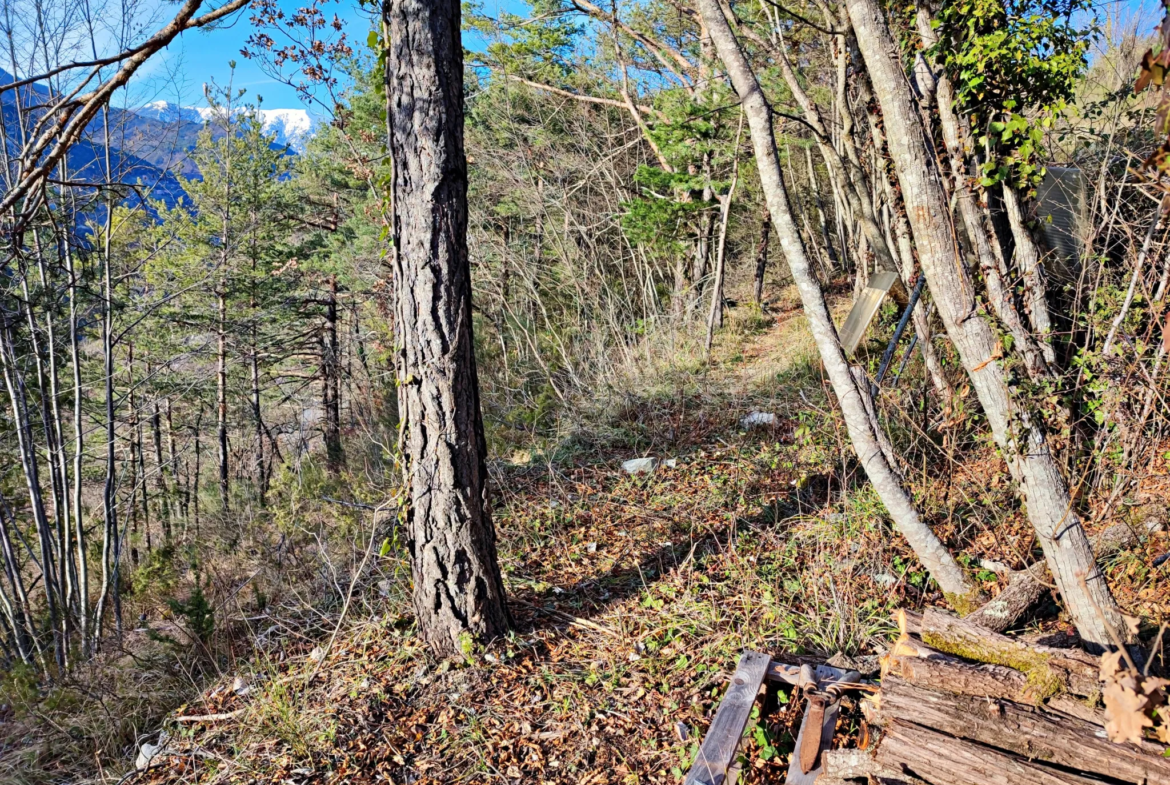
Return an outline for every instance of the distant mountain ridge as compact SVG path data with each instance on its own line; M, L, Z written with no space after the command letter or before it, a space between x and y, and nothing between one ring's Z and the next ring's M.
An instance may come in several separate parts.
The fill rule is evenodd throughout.
M272 135L275 145L287 145L298 153L303 153L306 143L316 132L319 126L317 119L306 110L285 108L271 109L260 109L255 110L241 109L237 112L254 111L259 115L264 132ZM211 107L183 106L167 101L155 101L135 110L137 115L167 123L191 123L201 126L213 116L214 111Z
M136 187L137 198L159 199L172 208L184 198L183 179L198 176L189 154L212 111L209 107L184 107L162 100L137 108L109 107L109 164L115 180ZM25 129L31 128L42 110L37 109L52 100L50 89L40 84L33 84L0 93L0 109L6 133L5 140L10 157L19 154ZM71 182L105 183L110 179L106 172L106 114L99 114L84 131L80 140L70 150L65 163ZM259 114L264 131L272 135L274 147L286 148L296 154L303 153L306 144L319 127L318 121L304 109L260 109ZM0 85L13 83L12 75L0 68Z

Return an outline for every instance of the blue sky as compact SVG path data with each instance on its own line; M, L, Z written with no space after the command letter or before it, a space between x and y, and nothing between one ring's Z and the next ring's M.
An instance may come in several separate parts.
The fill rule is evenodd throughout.
M255 61L242 57L240 51L255 30L249 18L250 12L246 10L229 25L211 31L193 31L185 33L160 57L146 67L148 72L138 83L130 100L139 104L162 99L185 105L203 105L203 83L213 80L224 86L232 76L230 62L235 61L234 85L247 89L248 97L262 96L264 108L307 108L293 88L274 79ZM372 11L362 8L358 0L328 0L321 9L330 19L334 13L342 19L350 45L356 50L365 49ZM522 0L482 0L485 11L503 7L514 13L525 13L527 7ZM305 0L281 0L281 7L288 13L306 4ZM476 49L476 42L467 39L466 45Z
M250 100L262 95L264 108L299 108L305 106L295 90L273 78L256 61L246 59L239 54L254 29L249 18L250 12L246 11L236 17L230 25L209 31L186 32L165 53L146 66L146 73L133 90L129 101L140 104L156 100L167 100L185 105L203 104L203 83L213 80L224 86L232 75L229 63L235 61L234 85L245 88ZM326 0L322 10L330 18L334 13L341 18L351 45L356 49L364 49L372 11L362 8L358 0ZM1123 0L1114 3L1106 1L1097 7L1102 11L1109 9L1124 20L1141 15L1143 31L1148 33L1161 15L1158 0ZM513 13L525 14L528 6L521 0L482 0L483 9L490 13L506 10ZM288 13L305 4L306 0L281 0L281 5ZM464 43L470 48L478 48L477 41L468 39Z
M163 55L147 66L148 73L138 83L134 98L139 103L158 100L165 100L186 105L203 105L203 83L213 81L225 86L232 79L234 86L245 88L250 99L262 95L264 108L298 108L304 106L295 89L273 78L257 61L244 58L240 53L255 30L250 20L250 12L246 9L227 25L211 30L189 31L181 35ZM343 20L350 45L357 49L365 49L370 20L369 11L363 10L357 0L328 0L321 9L330 19L335 14ZM307 3L294 0L282 0L281 6L287 13ZM230 64L233 60L236 66L233 76Z

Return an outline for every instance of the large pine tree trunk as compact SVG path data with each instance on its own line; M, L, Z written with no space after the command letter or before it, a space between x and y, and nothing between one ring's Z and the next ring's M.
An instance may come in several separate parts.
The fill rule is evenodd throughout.
M898 56L898 49L875 0L846 0L846 6L885 121L887 141L908 213L918 255L938 310L982 405L996 441L1017 480L1030 519L1065 603L1084 641L1103 646L1111 642L1107 626L1120 631L1120 612L1096 563L1085 531L1073 508L1066 483L1040 428L1012 398L1005 369L999 362L1004 352L993 327L981 312L973 282L954 244L947 198Z
M858 386L847 363L819 283L812 271L792 213L786 188L782 179L770 108L717 0L699 0L699 8L745 112L750 130L762 188L783 251L795 280L811 330L843 414L852 444L871 482L890 514L898 531L905 537L931 576L959 608L970 602L971 587L959 566L931 530L919 517L895 469L888 460L881 446L883 435L877 430L866 405L867 390Z
M341 439L340 402L340 378L337 297L337 278L334 274L330 279L329 291L325 313L325 330L322 339L322 355L323 400L325 413L325 440L327 468L331 475L340 472L344 465L344 457Z
M467 246L467 173L463 142L463 68L459 0L390 0L386 7L390 31L387 90L390 97L390 148L393 160L393 283L396 327L400 349L396 360L409 498L407 527L414 583L413 600L420 634L439 654L458 654L469 638L487 639L505 632L510 622L497 560L495 537L487 496L486 448L480 405L472 329L471 280Z

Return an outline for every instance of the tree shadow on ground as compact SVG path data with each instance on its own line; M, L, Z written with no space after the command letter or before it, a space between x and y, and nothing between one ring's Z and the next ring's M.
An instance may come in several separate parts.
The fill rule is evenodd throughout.
M613 606L646 592L657 582L688 566L701 572L709 559L733 549L738 538L746 532L789 528L804 515L823 508L829 501L831 479L827 475L810 478L799 488L793 488L782 498L775 498L759 505L749 514L738 516L724 528L697 531L682 523L672 529L672 539L635 554L636 558L620 560L608 569L596 572L565 586L549 586L536 590L528 586L515 587L510 593L514 617L521 633L549 627L564 628L579 620L590 620L605 613Z

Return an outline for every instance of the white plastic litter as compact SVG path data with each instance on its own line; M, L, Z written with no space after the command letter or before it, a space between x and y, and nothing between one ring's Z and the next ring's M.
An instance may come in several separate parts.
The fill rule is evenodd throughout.
M654 457L631 459L623 462L622 469L631 475L651 472L657 467L658 459Z

